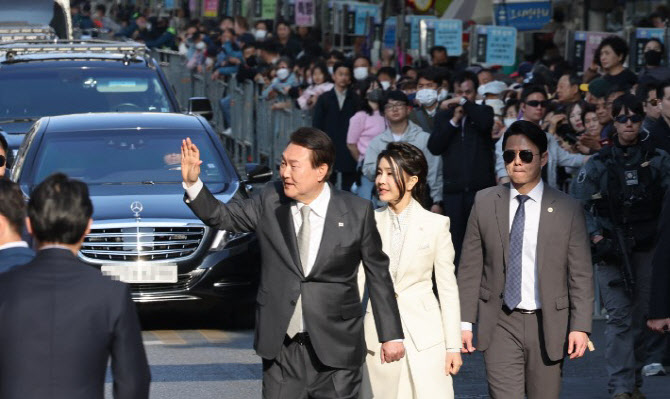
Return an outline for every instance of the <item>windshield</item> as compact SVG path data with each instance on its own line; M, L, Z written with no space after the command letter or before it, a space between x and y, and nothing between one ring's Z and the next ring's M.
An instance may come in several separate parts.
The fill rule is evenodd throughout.
M167 96L155 72L148 70L110 69L77 67L79 68L40 69L7 71L0 72L0 122L15 119L34 118L75 113L98 112L171 112Z
M207 184L225 184L231 182L231 173L224 163L210 138L203 132L184 130L145 129L140 132L134 129L116 131L54 132L44 134L34 164L31 183L36 185L54 172L61 172L92 185L111 184L182 184L180 147L183 138L190 137L199 148L202 162L200 179Z

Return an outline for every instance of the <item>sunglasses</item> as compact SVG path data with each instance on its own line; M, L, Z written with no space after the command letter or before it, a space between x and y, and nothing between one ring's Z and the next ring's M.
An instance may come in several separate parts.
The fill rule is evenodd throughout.
M6 160L6 158L4 156L0 155L0 167L1 167L5 166Z
M638 115L634 115L630 116L626 115L620 115L615 118L615 121L619 123L624 124L630 121L633 123L638 123L642 121L643 120L642 116Z
M531 163L535 154L530 150L520 150L518 152L520 160L524 163ZM512 163L515 160L517 152L514 150L505 150L503 153L503 159L506 164Z
M536 107L541 106L542 108L546 108L550 102L545 100L546 101L530 100L532 101L527 101L525 104L531 107Z

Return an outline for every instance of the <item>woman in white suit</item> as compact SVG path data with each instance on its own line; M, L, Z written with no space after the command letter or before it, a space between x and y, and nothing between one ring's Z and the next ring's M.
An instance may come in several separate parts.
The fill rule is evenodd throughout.
M375 304L368 301L365 318L365 335L368 353L363 369L363 379L360 398L405 399L454 398L451 376L456 374L462 364L460 352L461 342L460 309L457 283L454 273L454 251L449 230L449 218L426 211L420 204L426 186L427 164L422 151L410 143L390 143L378 158L375 183L381 200L389 204L385 207L378 209L375 214L378 229L382 238L383 249L390 259L390 269L393 280L405 337L406 356L398 362L383 363L380 352L381 345L378 341L374 318L370 308ZM434 295L432 278L434 270L439 300ZM359 287L364 287L364 273L359 275Z

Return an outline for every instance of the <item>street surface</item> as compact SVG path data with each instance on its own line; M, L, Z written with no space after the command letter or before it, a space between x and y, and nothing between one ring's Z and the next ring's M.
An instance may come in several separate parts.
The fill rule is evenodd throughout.
M237 330L229 328L216 328L211 314L193 315L184 320L181 312L165 312L141 316L144 327L143 336L152 374L151 399L256 399L261 397L261 362L252 349L253 339L253 330ZM606 389L607 377L603 362L604 350L604 320L596 320L594 324L594 333L591 338L597 350L587 354L584 359L565 362L562 399L609 399ZM455 381L456 399L488 399L483 360L481 353L465 357L465 363ZM670 376L646 378L643 390L648 399L670 399ZM111 375L108 375L106 387L107 398L111 398Z

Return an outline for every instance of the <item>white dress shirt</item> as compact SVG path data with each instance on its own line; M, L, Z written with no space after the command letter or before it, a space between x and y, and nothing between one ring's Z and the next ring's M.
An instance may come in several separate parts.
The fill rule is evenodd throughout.
M525 219L523 236L522 265L521 302L517 305L517 309L534 310L541 308L537 274L537 244L543 192L543 182L541 181L527 195L531 198L525 202ZM510 232L514 217L520 202L516 198L520 193L511 186L510 191L509 214L509 226Z
M0 245L0 250L3 250L13 248L21 248L19 247L27 248L29 247L27 243L24 241L16 241L14 242L10 242L3 245Z
M323 190L309 205L311 211L309 215L310 221L310 229L309 252L307 265L303 265L304 275L308 276L314 265L323 235L326 214L331 196L331 191L328 184L324 184ZM295 200L291 206L291 211L296 237L296 239L302 225L302 218L299 210L306 205Z
M541 301L540 301L537 271L537 244L543 192L543 182L541 181L532 189L528 195L531 198L525 202L525 215L522 254L522 268L521 301L517 306L518 309L533 310L541 309ZM511 232L514 217L520 202L516 198L520 193L512 186L510 186L509 219L509 228ZM462 330L472 330L472 323L466 322L461 322Z
M347 89L341 92L336 88L334 88L335 93L338 101L339 109L341 110L344 104L346 97L347 93Z

